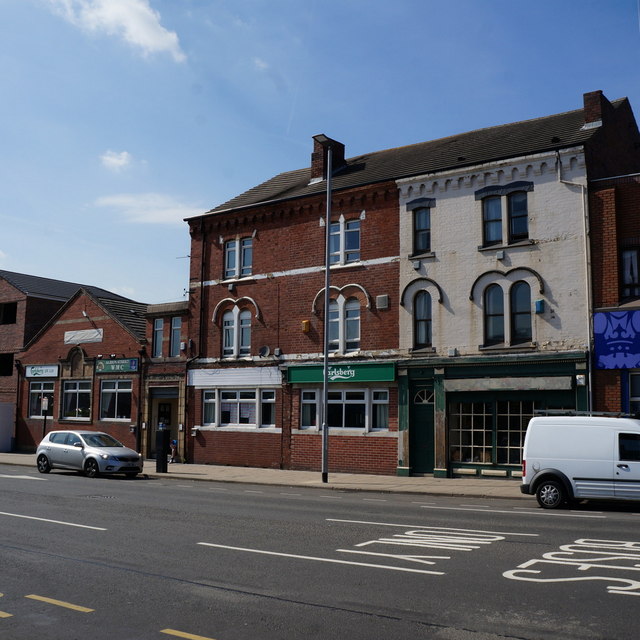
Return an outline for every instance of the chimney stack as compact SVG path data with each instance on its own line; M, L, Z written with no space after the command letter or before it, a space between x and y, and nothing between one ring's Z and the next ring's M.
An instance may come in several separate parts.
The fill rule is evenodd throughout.
M611 108L611 104L608 99L604 96L602 90L592 92L583 94L584 106L585 127L594 127L602 125L604 120L607 116Z
M327 137L324 143L317 141L317 135L314 139L314 145L313 152L311 156L311 181L319 181L326 178L328 147L332 147L332 173L334 173L345 164L345 145Z

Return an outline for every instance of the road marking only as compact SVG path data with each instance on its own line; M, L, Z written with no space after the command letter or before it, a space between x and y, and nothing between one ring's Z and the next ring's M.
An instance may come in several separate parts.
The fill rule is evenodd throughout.
M202 636L179 631L172 629L164 629L159 632L190 640L213 640L215 639Z
M95 610L89 608L58 600L42 596L32 594L24 597L30 599L31 599L47 603L66 608L81 612L92 612Z
M105 528L79 524L75 523L60 521L18 514L4 512L0 512L0 515L6 516L33 520L63 525L102 531L107 531L107 529Z
M364 563L327 558L300 555L277 552L255 549L237 547L203 542L199 542L198 545L237 551L238 551L290 558L347 565L406 572L435 575L444 575L444 572L417 569L368 563Z

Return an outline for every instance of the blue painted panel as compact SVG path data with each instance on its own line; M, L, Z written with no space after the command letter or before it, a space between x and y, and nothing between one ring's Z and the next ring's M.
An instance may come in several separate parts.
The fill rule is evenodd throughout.
M599 369L625 369L640 368L640 310L628 311L602 312L594 314L594 346L595 366Z

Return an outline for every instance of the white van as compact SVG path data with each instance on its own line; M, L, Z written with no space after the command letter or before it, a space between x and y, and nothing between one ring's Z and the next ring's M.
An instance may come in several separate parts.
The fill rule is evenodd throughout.
M523 476L521 490L524 494L535 495L541 507L551 509L565 505L573 500L590 499L609 499L640 500L640 420L627 418L584 416L535 417L530 420L525 437L523 453Z

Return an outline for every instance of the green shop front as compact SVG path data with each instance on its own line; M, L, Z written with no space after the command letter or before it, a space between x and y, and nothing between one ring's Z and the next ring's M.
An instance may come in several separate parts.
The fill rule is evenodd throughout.
M514 355L442 358L406 361L398 365L399 413L399 438L398 475L432 474L436 477L482 476L487 477L521 477L522 447L528 423L535 411L559 409L584 410L588 409L588 380L587 357L583 351L561 354Z
M397 463L398 410L395 362L332 363L328 370L327 422L329 427L329 470L342 472L395 474ZM318 364L290 365L287 370L287 381L290 386L292 399L291 420L291 467L299 469L320 469L324 367Z

